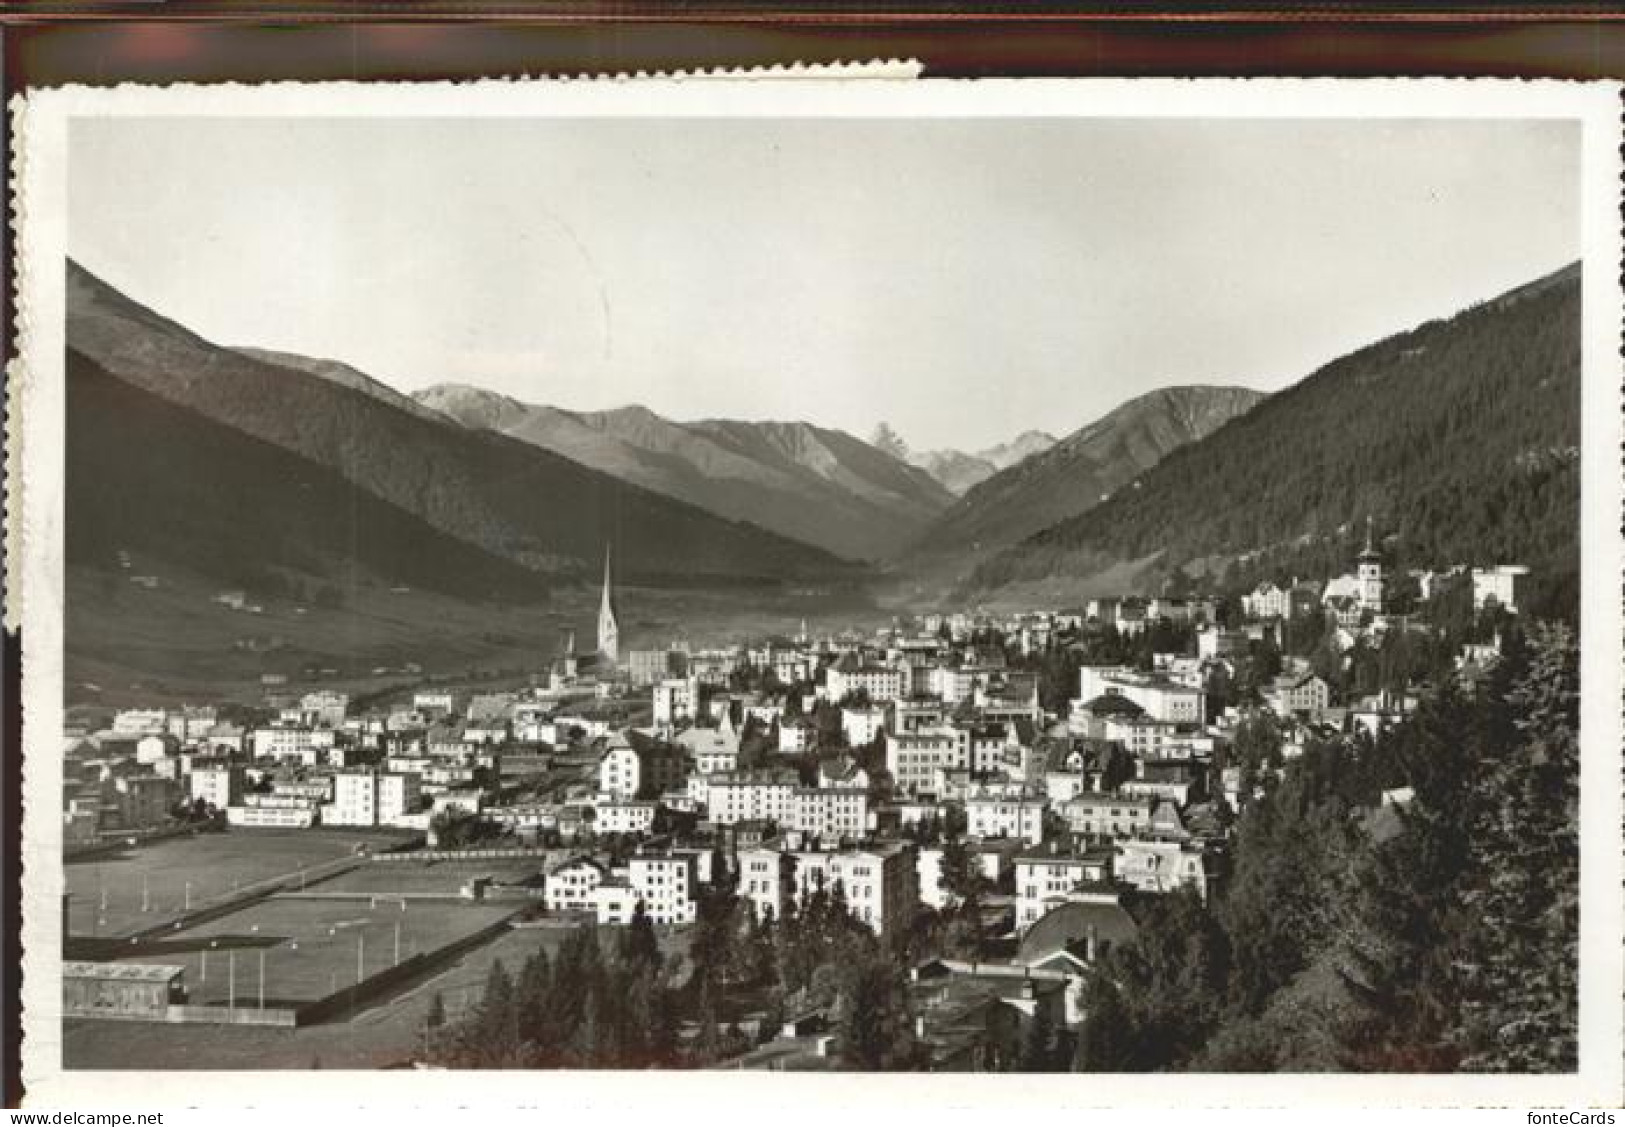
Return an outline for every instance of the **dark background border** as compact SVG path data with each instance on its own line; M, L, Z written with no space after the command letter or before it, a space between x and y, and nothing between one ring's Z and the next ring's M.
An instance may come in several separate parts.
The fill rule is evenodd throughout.
M1245 76L1625 78L1625 15L1601 4L1452 7L1392 0L1384 4L1237 4L1091 5L1045 1L951 6L939 0L894 0L883 6L844 0L753 6L742 0L709 0L705 3L440 3L232 3L228 0L37 0L25 4L0 2L0 89L7 98L25 88L73 83L448 79L607 73L894 58L917 58L934 77L1112 76ZM0 1093L7 1108L20 1102L21 677L19 639L9 632L0 638L0 1009ZM0 242L4 360L13 354L10 232ZM9 119L0 128L7 170L11 159Z

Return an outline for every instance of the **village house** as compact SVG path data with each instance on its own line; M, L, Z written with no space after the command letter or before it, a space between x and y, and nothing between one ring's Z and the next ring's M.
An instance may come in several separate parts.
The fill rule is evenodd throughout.
M1522 600L1530 569L1523 565L1500 565L1493 567L1471 569L1474 612L1483 610L1487 606L1495 606L1510 613L1517 614Z
M819 787L815 788L797 788L792 794L788 815L784 823L786 828L812 835L829 842L854 841L865 837L870 817L867 790L848 787Z
M684 756L678 748L655 739L641 738L635 742L624 733L611 736L598 761L598 787L602 794L624 800L656 796L668 790L681 788L686 778Z
M594 891L608 878L608 868L591 857L579 855L561 861L546 872L544 887L544 901L548 912L595 911Z
M769 911L776 920L784 917L787 898L793 894L793 882L794 858L778 849L766 847L755 847L737 850L738 878L738 893L752 908L758 920L764 919Z
M1138 925L1122 903L1121 894L1110 889L1068 897L1038 919L1026 932L1011 963L1037 972L1061 974L1066 980L1066 1025L1075 1026L1084 1018L1083 995L1089 977L1098 961L1114 948L1132 943L1138 935Z
M865 694L870 702L878 704L893 702L907 694L906 673L901 669L875 664L860 663L851 659L842 659L827 669L824 694L829 701L839 703L858 692Z
M1177 841L1165 841L1142 838L1120 840L1116 845L1113 871L1116 879L1142 892L1153 893L1171 892L1183 886L1190 886L1205 900L1209 890L1210 878L1207 855L1200 846Z
M689 853L637 853L628 860L627 879L635 898L643 903L645 913L653 923L663 925L692 923L696 915L695 895L697 880L695 857Z
M188 775L189 796L194 801L202 801L217 810L223 811L237 803L244 791L245 773L242 766L219 761L208 765L194 763Z
M1312 673L1306 673L1295 676L1283 676L1276 679L1263 693L1265 704L1275 714L1284 718L1299 715L1320 713L1331 706L1331 690L1329 684L1322 678Z
M332 800L321 809L321 822L326 825L366 827L397 824L403 815L416 813L421 804L419 780L416 775L361 770L339 772L332 776Z
M683 723L692 722L698 714L700 699L699 682L693 677L663 679L652 685L652 723L658 727L670 727Z
M919 900L914 846L904 843L891 843L883 846L835 851L798 851L793 854L795 865L793 875L798 896L807 897L820 887L831 893L838 883L852 915L882 936L907 927L913 919Z
M877 707L862 708L842 707L841 712L841 724L843 733L850 747L862 747L871 743L874 739L885 731L886 709Z
M737 767L740 742L739 735L731 721L725 716L721 725L715 728L693 727L680 732L675 738L675 742L691 760L695 772L702 776L733 771Z
M1007 1070L1019 1060L1026 1034L1035 1025L1057 1032L1066 1025L1066 981L1062 976L1010 965L934 959L914 969L909 986L910 1012L914 1015L913 1038L925 1058L928 1072L986 1072Z
M945 706L950 709L964 701L973 698L978 676L968 668L938 666L930 669L927 675L926 690L940 701L939 709Z
M804 718L781 721L777 729L776 747L779 752L785 754L802 754L814 749L817 741L817 729L813 722Z
M1084 666L1079 670L1080 700L1091 701L1105 694L1115 694L1133 702L1151 719L1169 723L1199 725L1205 722L1205 696L1203 692L1156 674L1147 674L1123 667Z
M939 727L947 721L950 712L939 699L911 698L893 703L893 729L898 732L909 733L925 728Z
M1182 806L1202 796L1205 779L1205 765L1186 757L1146 757L1136 760L1134 777L1123 782L1119 789L1124 795L1157 799L1168 799Z
M1105 794L1086 793L1078 795L1059 806L1058 811L1067 822L1071 832L1089 838L1113 838L1137 836L1149 829L1154 802L1153 798L1119 793Z
M646 835L653 831L657 807L657 802L622 799L600 799L594 802L595 817L593 823L594 832L600 834L623 834Z
M1104 885L1112 879L1113 855L1108 851L1056 852L1023 854L1015 859L1016 927L1023 933L1040 919L1050 908L1081 888Z
M889 733L886 739L886 766L896 788L907 794L917 794L932 788L938 771L969 770L969 749L965 731L950 728L923 729L910 733Z
M778 771L716 773L705 778L703 802L710 822L721 825L760 820L785 826L791 817L796 782L794 774Z
M968 835L981 839L1011 839L1023 841L1031 847L1043 842L1044 816L1048 804L1041 798L1035 797L1012 798L991 796L970 797L965 802Z

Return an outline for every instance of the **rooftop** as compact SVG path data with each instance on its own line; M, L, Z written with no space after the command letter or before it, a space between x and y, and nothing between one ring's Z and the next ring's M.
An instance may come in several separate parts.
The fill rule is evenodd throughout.
M71 978L122 981L167 982L183 974L185 970L183 966L142 964L75 961L64 961L61 966L61 977Z

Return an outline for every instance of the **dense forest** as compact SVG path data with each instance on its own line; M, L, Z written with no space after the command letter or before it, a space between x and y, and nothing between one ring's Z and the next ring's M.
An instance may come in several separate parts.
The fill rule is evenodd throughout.
M1148 901L1137 941L1111 951L1088 987L1075 1067L1087 1071L1562 1071L1576 1067L1578 943L1578 650L1568 626L1539 626L1527 641L1511 634L1504 660L1470 692L1450 685L1424 701L1414 719L1377 739L1313 744L1278 775L1260 770L1265 795L1244 810L1234 830L1231 873L1208 905L1185 893ZM1241 756L1275 756L1266 732L1235 747ZM1409 787L1408 803L1380 805L1382 791Z
M817 1011L844 1029L838 1064L856 1070L905 1070L917 1063L907 1024L906 976L920 933L885 943L849 911L840 886L817 888L791 905L784 918L757 918L726 878L703 891L687 957L663 952L655 930L641 909L627 928L603 929L585 924L568 935L554 960L538 949L512 977L500 962L493 965L479 1005L449 1023L440 1005L431 1005L428 1056L449 1067L700 1068L736 1058L777 1032L786 1018Z
M1188 569L1218 568L1232 585L1296 574L1321 578L1347 570L1371 516L1388 552L1418 568L1519 561L1534 568L1533 610L1570 619L1577 599L1580 402L1580 277L1577 265L1444 321L1432 322L1340 359L1201 440L1183 447L1086 515L1051 527L985 563L970 580L976 591L1057 574L1087 577L1121 561L1155 559L1164 576Z

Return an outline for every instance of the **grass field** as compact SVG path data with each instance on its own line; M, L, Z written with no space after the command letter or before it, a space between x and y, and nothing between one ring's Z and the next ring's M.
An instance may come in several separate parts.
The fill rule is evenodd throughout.
M533 858L476 862L384 862L370 863L348 871L333 879L323 882L319 887L323 892L396 893L457 895L461 887L473 877L488 876L499 882L515 883L544 872L547 858L538 856Z
M234 968L236 1004L258 1004L263 955L265 1005L297 1005L317 1001L417 954L429 952L462 939L512 914L518 905L488 906L455 901L411 902L403 908L400 902L275 898L141 947L141 954L127 961L184 966L189 1003L223 1006L232 995L232 972Z
M554 955L570 933L565 929L527 928L508 931L469 951L435 975L381 1001L350 1018L293 1029L242 1026L174 1025L71 1019L63 1023L63 1062L66 1069L153 1070L190 1069L375 1069L404 1063L420 1053L424 1044L424 1019L436 994L451 1020L477 1004L492 965L499 960L514 974L538 948ZM257 1004L257 956L238 954L239 996ZM678 974L684 973L684 958L690 933L687 929L660 933L662 949L678 960ZM615 941L612 930L601 938L606 944Z
M209 906L280 878L296 879L302 869L310 880L349 861L358 842L378 847L397 839L392 835L337 828L300 830L234 829L229 832L168 839L65 865L66 890L69 895L69 932L76 935L105 937L130 934L169 922L187 911Z

